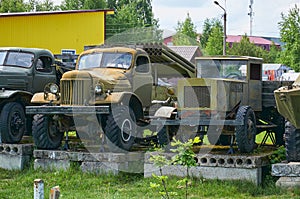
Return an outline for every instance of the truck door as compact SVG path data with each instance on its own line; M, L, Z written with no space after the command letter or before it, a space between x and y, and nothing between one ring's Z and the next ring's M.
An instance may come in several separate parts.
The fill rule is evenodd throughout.
M43 91L46 84L51 83L56 83L56 71L55 67L52 66L52 60L50 57L44 56L42 56L35 60L34 67L33 87L33 91L36 92L41 92Z
M133 91L140 99L142 101L143 107L149 107L151 104L152 91L153 79L151 72L149 58L146 56L140 56L142 55L136 57L133 79Z
M248 87L249 100L248 102L252 109L256 111L261 111L262 109L262 64L260 63L250 63L249 67L250 71Z

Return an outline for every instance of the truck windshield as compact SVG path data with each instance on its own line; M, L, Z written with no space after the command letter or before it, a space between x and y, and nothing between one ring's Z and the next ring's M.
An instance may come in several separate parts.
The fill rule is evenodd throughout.
M0 51L0 65L15 66L21 67L25 67L27 68L31 67L32 63L34 59L34 54L26 52L5 51Z
M78 69L81 70L92 68L112 68L129 69L130 66L132 61L132 54L128 53L121 53L105 52L101 52L99 53L94 53L88 54L81 56L79 61L78 64Z
M197 59L197 77L202 78L223 78L236 79L245 80L247 75L247 61L243 60L221 60L213 59L203 60L199 59L198 61Z

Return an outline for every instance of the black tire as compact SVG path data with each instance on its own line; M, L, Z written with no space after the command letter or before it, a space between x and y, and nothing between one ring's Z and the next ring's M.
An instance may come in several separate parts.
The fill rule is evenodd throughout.
M256 137L256 120L255 115L251 107L249 106L241 106L238 110L236 118L236 120L243 121L245 125L237 126L236 125L235 134L236 140L238 148L241 153L249 153L253 151L256 147L255 139Z
M284 133L285 141L286 155L286 159L290 162L299 162L300 160L300 129L296 129L288 120L285 125L285 135Z
M16 102L10 102L6 104L5 104L1 112L0 119L0 124L1 138L3 143L19 143L21 140L26 129L26 119L24 111L24 107L20 104Z
M157 135L157 137L158 145L162 147L168 145L170 142L170 138L168 132L167 134L166 126L161 127L163 128L159 128Z
M211 145L218 145L227 146L231 144L231 136L229 135L222 135L222 134L218 136L219 135L208 133L210 134L207 134L208 141L209 141Z
M24 135L31 136L32 136L32 128L33 116L31 115L27 115L26 118L26 130L24 134Z
M158 128L158 132L157 136L158 144L161 146L165 146L169 144L170 144L170 143L175 135L177 134L179 127L180 126L174 125L170 125L172 126L168 126L168 130L167 132L167 128L166 126L160 127Z
M197 135L197 127L195 126L184 125L180 125L179 127L178 125L177 133L175 134L175 138L181 142L183 143L188 142L189 139L194 139Z
M112 112L108 115L107 120L105 124L104 132L107 138L108 138L107 143L109 148L111 152L119 152L130 151L134 143L136 135L136 120L135 116L133 112L129 107L123 106L118 106L113 108Z
M275 130L274 129L275 133L275 139L276 143L274 143L278 146L283 146L284 144L284 136L285 128L285 124L284 120L285 121L284 117L282 117L278 112L278 115L276 115L276 121L274 121L274 124L278 125L277 126Z
M54 120L53 120L52 116L41 115L39 114L34 116L32 128L32 132L35 145L40 149L56 149L61 146L61 143L64 136L64 133L59 131L58 126L58 122Z
M221 129L220 129L216 126L209 126L209 129L207 135L208 141L209 141L211 145L221 145L226 146L230 145L231 141L231 136L229 135L223 135L221 131L223 130Z

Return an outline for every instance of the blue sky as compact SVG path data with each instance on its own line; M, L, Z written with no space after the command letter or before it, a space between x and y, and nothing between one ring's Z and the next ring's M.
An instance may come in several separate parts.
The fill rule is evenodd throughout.
M212 2L215 0L152 0L152 4L154 15L154 17L159 19L160 28L172 31L175 31L178 21L183 22L185 19L188 12L198 32L202 32L203 23L206 18L212 19L213 18L218 18L223 22L223 10ZM266 36L279 37L279 33L278 22L281 21L281 13L287 15L290 9L295 7L295 3L300 9L300 0L253 0L253 10L254 14L252 28L252 36ZM224 7L226 7L227 17L227 34L234 35L244 35L245 33L250 36L250 25L249 8L250 0L218 0L219 4Z

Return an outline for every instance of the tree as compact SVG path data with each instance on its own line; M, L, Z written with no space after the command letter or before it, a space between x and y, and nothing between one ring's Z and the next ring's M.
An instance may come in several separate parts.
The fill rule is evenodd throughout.
M85 0L84 2L83 9L102 9L106 8L107 5L105 0Z
M54 5L53 1L49 0L43 0L43 1L39 3L39 2L36 1L35 10L38 11L48 11L59 10L59 6L54 6Z
M234 43L230 49L229 47L227 54L230 55L247 56L260 57L264 59L266 59L267 51L263 50L262 48L257 46L253 43L252 44L247 36L248 35L244 35L239 43Z
M203 30L202 34L200 38L200 43L202 48L205 49L209 38L213 28L215 27L219 27L223 33L223 27L221 21L217 19L213 18L214 19L205 19L204 23Z
M283 15L285 14L281 13L282 21L279 22L281 40L285 43L283 47L284 49L281 54L281 55L280 59L282 63L291 67L296 71L300 71L300 14L299 9L296 4L295 7L289 10L289 11L288 15Z
M107 4L105 0L65 0L61 3L60 8L63 10L77 10L94 9L105 9L107 6Z
M1 0L0 3L0 11L1 13L16 12L25 12L26 10L26 6L24 5L26 5L23 0Z
M161 41L161 31L158 30L158 20L154 19L152 10L151 1L153 0L122 0L118 1L114 0L107 1L107 6L113 6L115 9L115 14L113 15L107 16L107 36L108 38L117 34L123 41L124 36L132 41L134 40L136 41L140 40L147 41L153 40L157 41L159 38ZM151 27L146 29L145 27ZM123 31L124 33L120 35Z
M176 34L173 38L173 41L175 45L198 45L196 39L197 41L197 35L196 28L193 23L191 18L189 15L189 13L187 13L187 16L184 22L178 22L178 24L176 28Z
M189 37L196 39L197 35L196 28L193 23L191 17L190 18L189 13L187 13L187 16L184 22L183 23L179 22L178 23L178 27L177 25L176 31L181 33Z
M270 51L267 54L265 59L264 60L265 63L280 63L280 57L281 49L277 47L274 43L274 41L270 47Z
M132 14L137 14L138 17L139 15L139 20L143 21L143 24L148 26L155 25L156 25L157 22L156 21L153 17L152 6L152 0L107 0L107 7L113 9L115 9L117 15L120 10L125 7L133 7L134 9Z
M209 35L205 50L205 53L209 55L222 55L223 53L223 33L222 29L218 26L214 26L211 31L210 35Z
M30 0L25 2L22 0L0 0L0 11L1 13L12 12L25 12L44 11L60 10L59 6L54 6L54 2L51 0L44 0L40 2L41 1L35 0Z
M79 10L83 8L84 4L84 0L63 0L60 6L61 10Z

